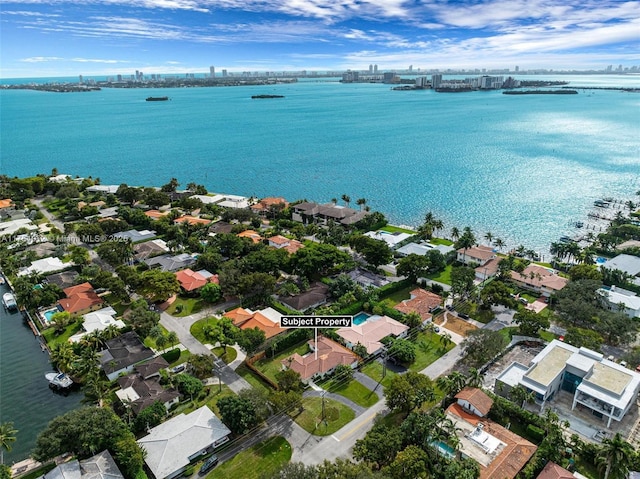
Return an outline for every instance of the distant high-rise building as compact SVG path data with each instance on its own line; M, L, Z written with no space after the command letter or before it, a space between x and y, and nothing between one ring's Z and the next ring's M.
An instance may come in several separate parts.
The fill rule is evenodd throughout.
M223 77L227 77L227 70L225 69L222 70L222 75Z
M79 75L79 83L82 84L83 84L83 75Z
M374 74L377 74L378 72L378 66L376 63L373 68L374 68Z
M121 74L118 74L117 76L117 80L118 82L122 82L123 79Z
M519 72L519 66L516 65L515 68L515 72Z
M373 64L370 64L369 67L369 73L372 74L373 72Z
M410 65L408 69L409 72L412 72L413 70L413 65Z
M432 88L437 89L435 88L439 88L441 83L442 83L442 75L440 74L433 74L431 78L431 80Z
M214 66L210 66L210 76L211 78L215 78L215 68Z

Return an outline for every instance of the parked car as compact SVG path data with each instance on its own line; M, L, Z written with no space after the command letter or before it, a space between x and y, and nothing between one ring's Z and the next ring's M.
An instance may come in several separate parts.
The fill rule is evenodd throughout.
M203 474L207 472L213 468L219 463L219 458L215 455L213 455L209 457L209 458L205 460L200 469L200 474Z
M179 373L185 370L185 364L180 364L170 369L171 372L174 373Z
M455 311L455 309L453 305L446 305L446 309L449 311Z
M525 298L519 298L519 302L520 302L524 305L528 305L529 303L527 299Z
M458 316L463 319L467 320L471 318L466 314L464 313L458 313Z
M440 329L437 325L434 329L435 332L438 333L440 332Z

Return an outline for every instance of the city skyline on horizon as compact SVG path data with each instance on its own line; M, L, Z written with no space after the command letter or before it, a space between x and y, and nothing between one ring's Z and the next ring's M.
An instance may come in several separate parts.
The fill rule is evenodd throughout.
M1 78L128 75L137 69L149 74L207 73L211 64L217 71L328 71L367 70L370 64L378 64L381 70L441 70L513 70L517 64L521 70L603 71L610 65L629 68L640 64L640 2L556 0L468 0L460 1L372 0L336 2L332 0L117 0L107 3L97 0L8 0L0 13L2 49Z

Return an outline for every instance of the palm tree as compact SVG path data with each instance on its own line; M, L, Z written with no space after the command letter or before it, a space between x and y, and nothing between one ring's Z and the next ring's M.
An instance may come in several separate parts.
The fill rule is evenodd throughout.
M357 205L361 207L359 208L362 210L367 201L365 198L359 198L356 202Z
M484 236L484 238L489 242L487 243L492 244L494 237L494 236L491 232L487 232Z
M351 199L348 195L344 194L341 197L341 198L345 203L345 204L348 208L351 200Z
M453 342L450 334L449 333L445 333L440 336L440 342L442 346L443 350L446 350L449 345Z
M164 350L164 349L168 343L168 339L166 335L162 334L162 335L156 338L155 341L156 345L159 350Z
M622 479L626 478L635 452L633 446L623 439L619 432L611 439L607 438L602 441L602 445L596 459L600 466L605 468L604 479Z
M451 235L451 239L454 241L456 241L458 240L460 236L460 232L458 228L456 227L452 227L450 235Z
M166 337L169 344L172 349L179 341L179 339L176 332L174 331L170 331L167 335Z
M16 435L18 431L13 426L13 422L6 422L1 424L0 425L0 464L4 464L4 460L3 455L5 449L9 453L12 448L11 444L16 441Z
M331 201L334 205L336 205L338 200L336 199L338 198L332 198Z
M470 387L480 388L482 386L484 375L479 370L475 368L471 368L467 377L466 381L466 385Z
M468 249L476 244L476 239L470 227L465 227L462 234L456 243L456 248L463 248L463 263L466 264L466 253L467 249Z
M498 248L499 252L505 246L505 242L500 238L496 238L494 242L494 245Z

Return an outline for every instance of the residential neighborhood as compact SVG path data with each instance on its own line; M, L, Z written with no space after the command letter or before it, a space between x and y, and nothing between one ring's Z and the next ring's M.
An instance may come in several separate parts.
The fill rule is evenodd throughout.
M621 477L640 468L640 366L637 246L616 248L625 241L640 240L639 211L631 207L610 223L604 242L595 237L571 249L552 245L555 253L548 263L540 261L523 246L506 251L502 239L467 228L446 228L430 211L417 228L390 225L382 212L371 211L364 197L352 201L348 194L324 204L274 196L259 198L208 192L202 185L190 184L183 191L175 178L158 188L108 184L54 173L27 178L0 178L0 263L3 293L15 296L19 311L2 313L21 316L56 371L49 384L59 395L79 390L85 404L53 418L33 438L31 458L8 469L8 477L53 477L96 475L130 479L328 477L398 478L474 478ZM342 317L347 327L285 327L282 316L301 318ZM3 441L16 435L11 422L0 424Z

